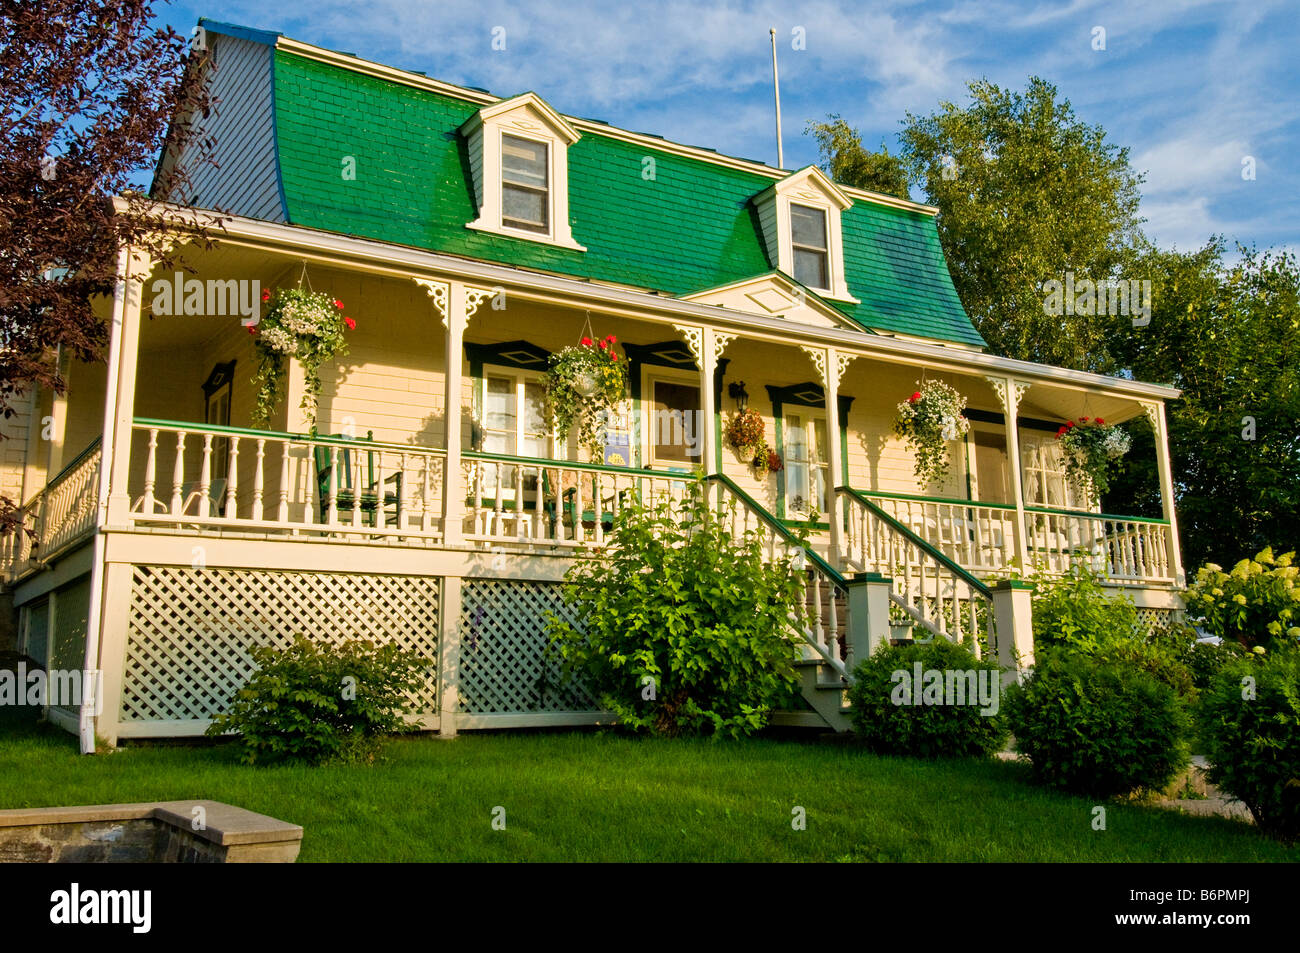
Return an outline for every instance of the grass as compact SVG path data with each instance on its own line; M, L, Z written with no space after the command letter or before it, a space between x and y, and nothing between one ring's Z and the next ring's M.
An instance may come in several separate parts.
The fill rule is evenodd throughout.
M0 808L202 798L221 800L303 825L302 861L1297 861L1300 850L1284 848L1238 822L1120 803L1106 804L1106 831L1092 830L1094 802L1032 787L1024 765L991 761L926 761L872 756L849 744L773 737L737 742L647 739L589 732L465 735L451 742L429 737L394 740L377 766L249 767L239 764L234 746L135 746L98 757L81 757L70 734L8 713L0 717ZM795 806L806 809L806 831L792 829ZM505 830L492 829L493 809L505 808Z

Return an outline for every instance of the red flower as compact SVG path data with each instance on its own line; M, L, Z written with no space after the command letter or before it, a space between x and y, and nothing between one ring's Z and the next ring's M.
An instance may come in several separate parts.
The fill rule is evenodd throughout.
M600 349L604 350L608 349L610 345L607 340L602 340L598 345Z
M256 325L250 325L248 328L248 332L252 335L257 335L257 329Z
M1084 416L1080 418L1080 422L1083 423L1087 423L1090 417Z
M922 396L920 392L914 392L909 399L908 403L915 403L919 401Z
M591 338L584 336L579 343L583 346L592 346L593 342Z
M356 321L349 317L345 317L344 322L345 326L350 330L355 329L356 325Z
M610 353L610 357L612 361L618 361L618 354L612 351Z
M1100 418L1095 418L1095 423L1098 425L1104 425L1104 421Z
M1057 433L1058 438L1062 437L1069 429L1065 426L1061 426Z
M271 296L271 293L269 289L264 289L261 296L261 301L265 302L269 300Z
M1073 420L1069 421L1068 421L1066 425L1065 425L1067 429L1071 429L1075 426L1075 422Z
M341 311L344 307L344 303L336 299L334 302L335 307Z
M613 334L609 334L605 340L612 344L617 342L617 338Z

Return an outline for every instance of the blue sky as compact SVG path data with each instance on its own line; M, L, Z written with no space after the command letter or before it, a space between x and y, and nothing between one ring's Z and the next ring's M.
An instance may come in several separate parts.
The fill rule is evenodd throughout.
M420 0L180 0L162 9L161 19L188 33L200 16L281 32L300 40L507 96L532 89L560 111L776 164L768 27L777 28L786 168L799 168L818 159L812 139L802 134L805 122L836 111L862 132L865 145L897 151L897 133L905 113L931 113L941 101L966 102L965 83L980 76L1019 89L1035 73L1056 84L1082 120L1103 125L1113 142L1131 147L1134 167L1146 173L1142 206L1146 232L1164 247L1197 248L1214 232L1245 243L1300 252L1300 4L1283 2L1016 2L788 3L686 2L629 3ZM492 49L494 28L504 28L505 50ZM1254 158L1255 179L1242 178L1245 157ZM1095 27L1105 29L1105 50L1094 50ZM800 27L806 48L792 49Z

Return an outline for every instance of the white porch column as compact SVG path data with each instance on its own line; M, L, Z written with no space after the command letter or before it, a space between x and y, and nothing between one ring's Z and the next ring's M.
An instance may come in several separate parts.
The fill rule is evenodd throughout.
M1027 572L1030 567L1026 517L1024 507L1024 497L1021 455L1018 431L1018 411L1021 398L1030 385L1010 378L986 377L987 381L992 385L1002 404L1005 416L1005 425L1009 467L1011 471L1013 496L1016 508L1015 533L1015 553L1022 572Z
M1177 586L1182 587L1186 585L1186 576L1181 557L1181 550L1178 531L1170 452L1168 439L1166 410L1163 402L1143 403L1143 408L1151 422L1155 436L1155 445L1161 494L1163 518L1168 521L1169 555Z
M714 376L718 357L736 335L717 331L710 327L682 325L673 326L682 335L695 358L700 374L701 425L697 432L697 439L701 442L700 465L706 477L720 472L717 450L717 422L715 418L717 398ZM712 500L712 488L706 484L706 499Z
M119 288L120 303L115 299L110 340L118 361L116 381L110 376L110 391L106 396L104 443L104 461L110 468L106 521L108 526L119 527L127 524L130 510L129 481L141 311L144 281L136 278L147 275L153 264L147 253L133 249L130 253L130 260Z
M69 382L73 362L65 356L60 348L58 359L59 372L63 375L66 391L62 394L53 393L51 409L51 429L46 467L46 484L63 468L66 457L67 392L66 388ZM44 430L44 422L40 421L40 429Z
M853 355L844 355L836 347L827 348L824 378L827 427L827 496L831 562L837 569L843 565L842 535L844 530L843 519L843 504L836 489L841 485L843 466L843 449L841 441L841 425L838 398L838 384Z

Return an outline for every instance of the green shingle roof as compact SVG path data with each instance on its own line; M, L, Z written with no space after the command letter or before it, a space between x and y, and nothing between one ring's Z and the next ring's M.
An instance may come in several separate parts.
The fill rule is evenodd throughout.
M289 223L527 268L684 295L770 272L777 263L769 261L752 198L773 184L770 177L590 132L569 148L569 202L573 238L588 251L573 251L465 228L477 217L466 140L456 131L480 105L317 61L277 48L274 53L275 122L286 215ZM984 344L966 315L952 285L932 216L859 199L841 216L847 285L860 304L829 303L864 327L976 345ZM355 158L355 179L343 178L344 156ZM654 158L655 179L643 179L643 159Z

